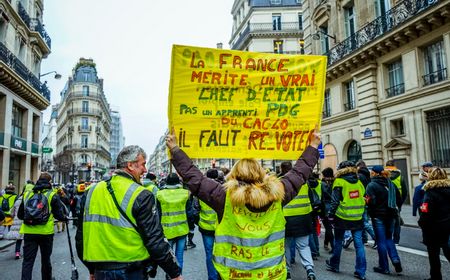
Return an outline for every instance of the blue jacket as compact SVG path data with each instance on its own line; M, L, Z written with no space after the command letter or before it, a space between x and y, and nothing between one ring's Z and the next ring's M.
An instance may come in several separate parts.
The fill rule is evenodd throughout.
M417 216L417 211L419 210L424 198L424 194L425 194L424 190L422 189L426 181L424 181L417 186L416 186L414 190L413 201L412 214L413 216Z

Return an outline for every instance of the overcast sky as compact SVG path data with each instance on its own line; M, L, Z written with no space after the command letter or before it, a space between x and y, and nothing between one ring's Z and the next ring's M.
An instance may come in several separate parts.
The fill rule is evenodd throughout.
M52 92L51 99L52 105L60 102L60 93L78 59L82 57L94 59L99 77L104 79L104 90L107 100L113 108L118 108L121 114L126 145L137 144L144 148L148 154L152 154L160 137L168 126L167 106L170 71L171 48L173 44L189 45L215 48L217 42L223 42L224 49L229 49L228 42L231 36L232 24L231 8L234 0L158 0L45 0L44 5L44 25L52 40L52 53L42 62L41 73L55 70L64 77L60 80L54 80L51 75L41 78L47 81ZM48 108L44 114L44 121L48 123L50 112Z

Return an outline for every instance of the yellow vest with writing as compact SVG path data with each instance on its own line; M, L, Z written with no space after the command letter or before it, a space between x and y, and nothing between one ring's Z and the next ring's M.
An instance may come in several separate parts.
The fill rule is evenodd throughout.
M20 229L20 234L34 234L49 235L54 234L54 218L52 213L52 209L51 202L56 192L55 190L49 189L50 190L46 190L42 191L42 195L43 193L47 198L48 204L48 208L50 215L48 220L46 224L42 225L27 225L23 222ZM34 192L30 191L31 192L24 192L23 203L25 209L29 198L31 198L34 194Z
M84 260L90 262L132 262L145 260L149 258L149 254L139 234L129 222L121 215L114 202L111 195L107 189L107 185L104 180L89 189L86 200L83 217L83 244ZM132 208L136 198L145 188L131 180L122 176L114 175L111 179L111 185L118 203L125 212L129 219L136 225L136 222L132 214Z
M189 234L189 229L187 221L186 208L186 204L189 198L189 191L185 189L184 190L180 184L178 188L164 188L158 191L156 195L161 207L161 224L163 228L164 234L168 240L185 235Z
M281 201L274 202L267 211L258 213L249 211L246 206L231 205L229 190L227 191L223 218L216 228L213 255L213 263L222 280L235 279L286 279L286 268L284 244L285 232L285 220L282 209Z
M333 189L337 186L342 187L342 191L343 199L340 203L336 211L336 216L344 220L355 221L361 220L365 209L365 201L364 199L365 189L363 185L360 180L353 184L341 178L336 178L333 184Z

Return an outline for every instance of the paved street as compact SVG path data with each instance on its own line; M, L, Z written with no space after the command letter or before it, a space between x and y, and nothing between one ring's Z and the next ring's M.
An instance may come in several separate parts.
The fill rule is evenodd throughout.
M424 251L415 251L418 250L424 250L424 246L416 240L420 240L420 229L404 227L402 233L402 239L400 243L399 252L403 265L404 271L403 275L399 277L378 275L372 272L372 267L377 265L377 252L369 246L366 247L367 267L368 267L367 278L372 280L383 279L414 279L421 280L428 277L428 261ZM70 279L71 265L66 233L55 234L54 248L52 258L54 276L59 280L63 280ZM329 254L322 249L320 258L315 262L318 279L331 279L335 280L344 279L355 279L352 277L354 262L354 250L351 245L350 248L343 251L342 260L339 274L332 273L325 270L325 261ZM206 274L206 268L204 264L204 253L200 234L197 232L195 236L196 248L188 250L185 254L185 258L184 273L185 279L207 279ZM14 259L14 246L12 246L0 251L0 271L2 271L0 279L5 280L15 280L20 278L21 265L22 261ZM303 269L296 264L293 271L293 279L305 279L306 275ZM76 257L77 268L80 274L80 279L88 279L88 273L86 269ZM35 279L41 279L40 274L40 261L39 254L34 269ZM443 275L450 275L450 264L447 262L443 262ZM163 271L159 270L156 280L165 280ZM71 229L72 239L75 232ZM410 252L410 248L415 249ZM297 262L300 260L297 256Z

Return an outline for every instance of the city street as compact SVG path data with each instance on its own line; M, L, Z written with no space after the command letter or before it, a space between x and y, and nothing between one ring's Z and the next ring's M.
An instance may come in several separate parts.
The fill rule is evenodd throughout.
M429 267L424 246L418 241L421 237L420 229L414 228L402 227L402 239L399 247L399 252L402 262L404 273L395 279L413 279L422 280L429 277L428 272ZM62 233L56 233L54 243L52 259L54 277L58 280L63 280L70 279L71 271L70 257L67 240L67 236L65 232ZM354 255L353 245L348 249L343 251L342 255L340 271L339 275L325 270L325 260L329 257L328 253L321 249L321 255L317 261L315 261L317 279L331 279L335 280L346 279L353 279ZM183 272L185 279L207 279L206 270L204 263L204 252L200 234L197 231L194 240L198 244L196 248L186 251L184 257L184 270ZM13 280L20 279L21 266L22 260L14 260L14 246L10 246L0 252L0 271L2 271L1 280ZM377 274L372 271L372 267L377 266L377 251L366 245L367 271L367 279L373 280L382 279L394 279L395 275L388 276ZM303 268L299 267L299 258L297 255L297 264L295 264L292 275L294 279L306 279L306 274ZM80 277L79 279L88 279L88 274L87 270L76 257L76 263ZM34 269L34 279L41 279L40 274L40 259L38 254ZM450 275L450 263L443 261L442 271L443 275ZM163 270L159 269L158 274L156 279L161 280L165 279ZM74 238L75 231L71 229L71 236Z

